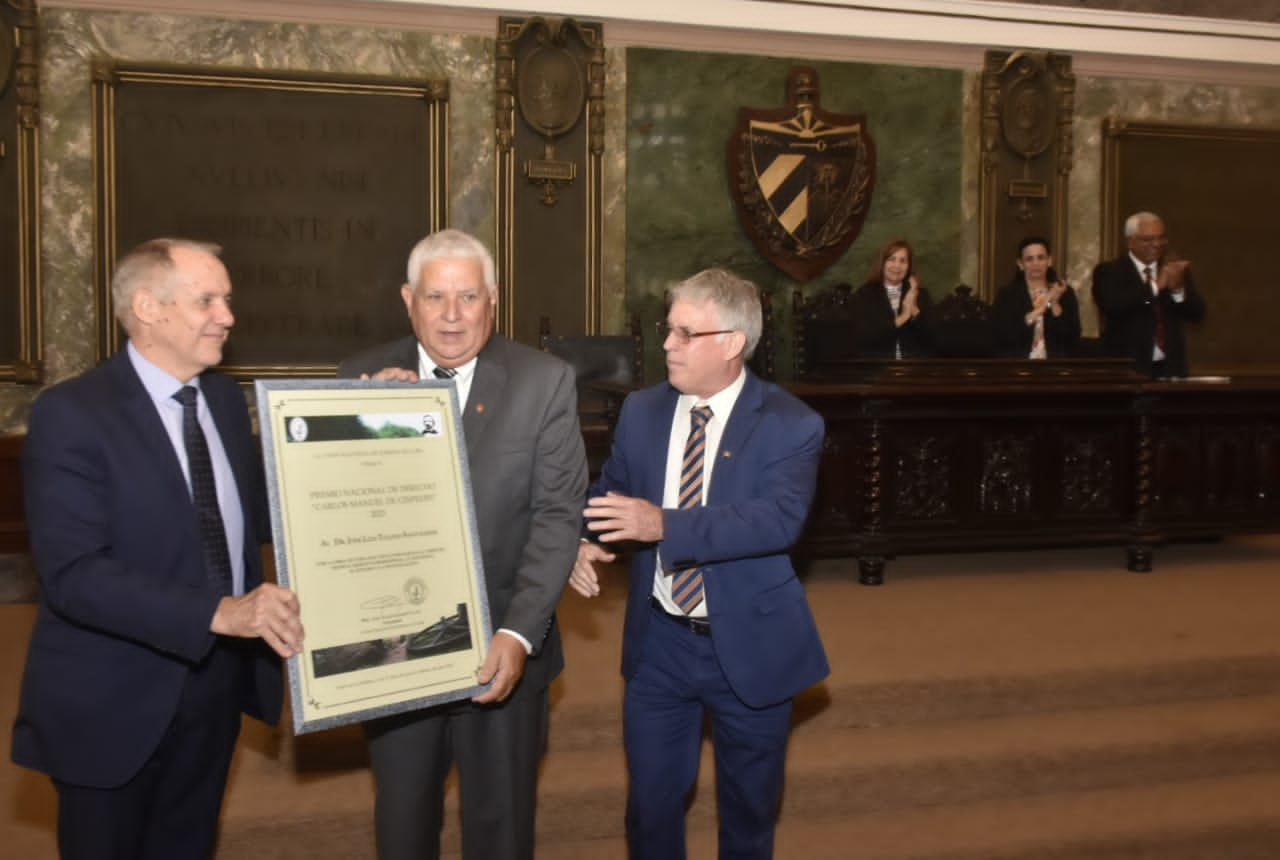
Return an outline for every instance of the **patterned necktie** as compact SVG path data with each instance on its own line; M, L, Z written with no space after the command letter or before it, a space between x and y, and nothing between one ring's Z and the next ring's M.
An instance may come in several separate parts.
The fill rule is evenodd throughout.
M1165 347L1165 336L1162 309L1157 291L1153 295L1153 306L1155 325L1155 346L1163 352ZM1152 267L1148 265L1143 268L1144 282L1150 290L1153 283Z
M190 475L192 496L198 517L208 576L228 594L232 592L232 575L230 557L222 517L218 503L215 479L207 442L198 422L197 413L198 390L192 386L185 386L172 396L183 406L182 427Z
M453 379L457 374L457 368L445 368L437 366L433 371L434 376L439 379Z
M678 507L684 510L702 505L706 434L706 426L713 414L709 406L694 406L691 412L691 427L683 456L679 490ZM699 568L695 566L678 571L672 581L672 596L675 603L685 614L689 614L704 598L702 575Z

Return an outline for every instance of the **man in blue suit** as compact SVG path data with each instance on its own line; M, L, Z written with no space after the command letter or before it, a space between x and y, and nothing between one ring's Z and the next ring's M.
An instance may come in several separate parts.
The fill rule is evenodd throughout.
M51 775L59 798L58 841L63 860L206 860L212 855L224 786L243 711L273 722L279 715L282 697L279 656L295 654L303 636L294 594L262 580L260 545L267 537L261 466L243 395L233 380L213 372L232 324L229 278L214 246L182 240L152 240L123 256L111 282L115 312L130 338L126 348L95 369L45 391L33 405L23 459L27 519L41 588L13 735L13 761Z
M623 636L624 740L630 782L626 821L631 860L679 860L686 856L684 810L696 778L704 712L710 715L715 752L720 858L772 858L793 695L825 678L830 669L804 593L788 554L801 535L814 493L824 431L822 418L789 393L754 376L745 366L761 335L761 306L756 286L726 271L712 268L675 286L664 328L668 382L630 395L622 408L609 459L591 492L585 513L592 536L605 543L636 541ZM597 542L582 542L569 583L588 598L599 593L596 564L616 557Z

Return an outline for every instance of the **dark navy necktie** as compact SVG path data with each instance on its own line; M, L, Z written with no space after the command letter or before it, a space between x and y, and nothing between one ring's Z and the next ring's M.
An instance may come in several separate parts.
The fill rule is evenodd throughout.
M232 592L232 570L223 521L218 503L215 479L207 442L198 422L197 411L198 390L192 386L185 386L172 396L183 406L183 440L187 455L193 501L197 512L208 574L227 594Z
M457 374L457 368L450 368L436 367L433 371L434 376L439 379L449 379L454 378Z

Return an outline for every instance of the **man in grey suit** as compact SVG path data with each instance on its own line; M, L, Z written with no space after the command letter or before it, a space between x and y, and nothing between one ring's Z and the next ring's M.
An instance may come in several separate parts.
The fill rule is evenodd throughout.
M576 557L588 468L576 410L575 376L569 364L493 333L497 294L493 259L482 243L462 231L444 230L421 240L408 257L408 282L400 289L415 335L365 351L339 365L338 376L413 381L425 378L451 378L458 391L494 637L477 680L492 687L472 700L390 717L365 724L376 785L375 822L379 860L419 860L438 858L445 778L453 763L459 768L464 857L470 860L514 860L533 857L536 777L547 734L548 686L564 665L554 611Z

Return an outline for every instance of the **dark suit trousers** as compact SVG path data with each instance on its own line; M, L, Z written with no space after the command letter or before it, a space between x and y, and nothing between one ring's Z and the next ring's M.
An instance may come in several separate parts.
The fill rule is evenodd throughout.
M452 763L458 767L462 817L463 856L469 860L533 860L537 770L546 746L548 719L548 691L529 691L498 706L447 705L365 723L376 786L375 821L378 860L435 860L439 859L445 780Z
M228 770L239 731L241 691L248 671L241 648L219 641L203 664L188 675L175 717L153 755L130 781L117 788L104 789L73 785L55 779L59 799L58 838L61 860L207 860L212 856Z
M773 856L774 833L784 778L786 744L792 707L791 699L760 710L746 706L733 693L720 669L711 638L692 631L655 610L645 633L642 656L634 674L627 682L624 697L624 741L630 781L626 818L627 836L631 860L685 860L685 817L687 800L697 777L704 712L710 716L715 761L719 828L719 859L724 860L766 860Z

